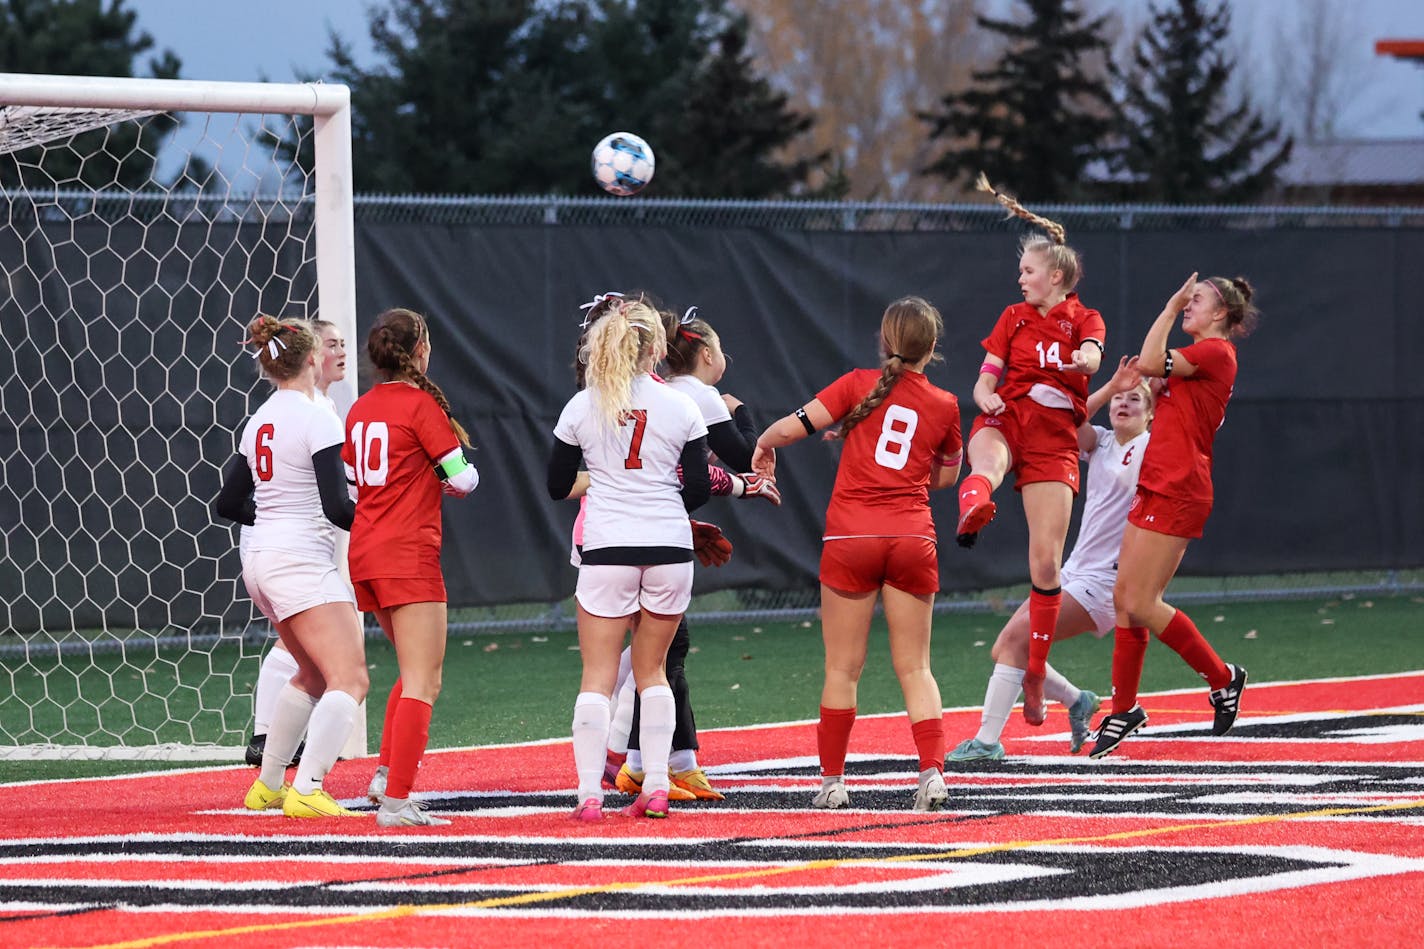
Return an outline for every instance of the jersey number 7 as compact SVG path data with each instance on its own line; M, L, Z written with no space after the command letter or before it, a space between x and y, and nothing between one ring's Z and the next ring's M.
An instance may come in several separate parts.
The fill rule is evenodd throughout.
M647 411L642 409L634 409L626 413L624 422L632 421L634 426L628 455L625 460L625 469L640 469L644 466L640 456L641 449L647 422Z

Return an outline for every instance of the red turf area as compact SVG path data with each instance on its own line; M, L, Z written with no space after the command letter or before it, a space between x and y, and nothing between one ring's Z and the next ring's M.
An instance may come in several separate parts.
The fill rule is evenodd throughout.
M853 734L849 810L823 813L807 807L815 777L812 724L705 732L701 759L729 800L678 807L667 822L613 817L590 827L567 820L574 793L549 784L572 782L571 754L566 743L433 753L416 788L452 825L419 832L377 829L371 817L306 822L240 810L253 773L249 768L0 787L0 946L415 946L549 943L601 947L651 939L759 946L790 942L920 944L1257 946L1416 944L1424 914L1424 673L1364 680L1249 687L1236 730L1222 739L1204 735L1210 712L1201 693L1148 696L1149 727L1102 762L1066 755L1066 718L1057 708L1040 730L1014 719L1004 739L1011 760L948 773L950 808L930 815L907 810L914 779L909 729L901 715L862 719ZM340 764L326 784L337 797L359 799L373 764L359 761ZM977 710L946 714L950 745L975 732ZM610 793L609 812L627 799Z

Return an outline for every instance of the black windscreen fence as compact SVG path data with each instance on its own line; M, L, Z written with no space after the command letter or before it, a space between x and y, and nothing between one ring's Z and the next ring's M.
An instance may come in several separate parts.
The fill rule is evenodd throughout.
M473 496L446 504L444 565L452 607L552 601L569 596L575 584L567 553L576 504L548 500L543 475L556 415L573 390L571 363L583 303L602 290L646 290L677 310L694 305L719 333L732 361L720 388L747 402L761 426L796 408L850 367L876 365L879 317L889 301L911 293L928 298L945 314L944 363L928 370L931 380L959 396L965 432L976 414L970 395L986 335L1003 307L1018 300L1016 236L1006 229L845 231L636 223L402 223L357 221L358 334L349 347L365 389L364 338L374 316L385 307L406 306L429 315L434 346L430 372L474 437L482 484ZM260 233L234 225L233 244L251 247L236 275L222 259L195 253L169 291L85 301L86 281L54 278L38 251L55 240L0 239L10 274L29 268L1 305L5 343L0 349L0 518L5 544L0 570L8 629L61 628L115 622L116 604L137 603L131 622L183 627L198 617L225 617L242 595L233 528L213 520L207 508L232 447L230 434L267 391L237 343L256 308L304 305L311 292L298 280L247 287L244 274L288 268L281 254L266 254ZM1080 297L1107 319L1106 368L1135 349L1164 302L1191 272L1250 277L1264 318L1256 334L1241 345L1237 388L1216 444L1216 506L1203 539L1190 547L1182 572L1209 576L1424 566L1424 381L1412 360L1424 347L1424 323L1404 287L1424 261L1424 226L1242 228L1224 224L1069 231L1086 264ZM815 587L823 516L838 462L835 445L810 439L779 454L782 507L716 498L699 515L721 525L737 549L726 568L699 571L698 591L735 587L799 590ZM953 493L933 497L944 591L969 591L1024 580L1027 533L1014 490L1004 486L999 519L971 552L953 544ZM113 243L115 235L64 234L63 245L84 258L86 241ZM97 254L87 268L133 267L122 255ZM221 298L187 291L222 284L237 288ZM167 279L137 270L116 282ZM125 584L147 585L143 596L123 596Z

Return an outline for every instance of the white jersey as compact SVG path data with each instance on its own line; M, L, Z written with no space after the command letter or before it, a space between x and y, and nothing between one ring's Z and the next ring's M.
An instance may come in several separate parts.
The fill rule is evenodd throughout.
M677 469L684 446L690 441L706 435L707 428L695 403L685 394L642 373L632 382L632 416L617 429L607 426L597 412L592 392L588 388L575 394L562 411L553 433L564 443L580 447L590 477L581 545L585 551L611 547L676 547L692 549L690 523L682 501Z
M666 384L688 395L698 407L707 426L731 420L732 416L716 387L706 384L689 373L664 379Z
M312 454L344 442L343 426L332 411L293 389L275 391L251 416L241 434L239 450L248 463L255 487L256 520L245 539L247 551L281 550L328 562L333 560L338 529L324 516L312 461Z
M1140 469L1150 433L1146 431L1121 445L1112 430L1093 425L1097 440L1096 448L1081 455L1088 460L1084 506L1078 535L1071 554L1062 569L1076 573L1112 572L1116 567L1130 504L1135 494Z
M328 407L340 424L344 421L333 400L327 395L318 390L314 390L314 402L318 405ZM239 527L239 551L240 557L245 557L251 546L251 527L244 524ZM337 560L338 567L345 570L345 559L344 544L339 544ZM344 539L349 542L349 535L341 531L338 541Z

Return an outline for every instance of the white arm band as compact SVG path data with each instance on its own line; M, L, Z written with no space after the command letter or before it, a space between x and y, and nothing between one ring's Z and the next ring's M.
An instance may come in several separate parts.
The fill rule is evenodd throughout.
M439 464L446 480L452 488L464 494L472 492L477 486L479 482L478 470L468 462L463 453L463 449L458 447L439 460Z
M358 500L358 489L356 481L356 472L354 467L349 465L344 465L349 497L354 502Z

